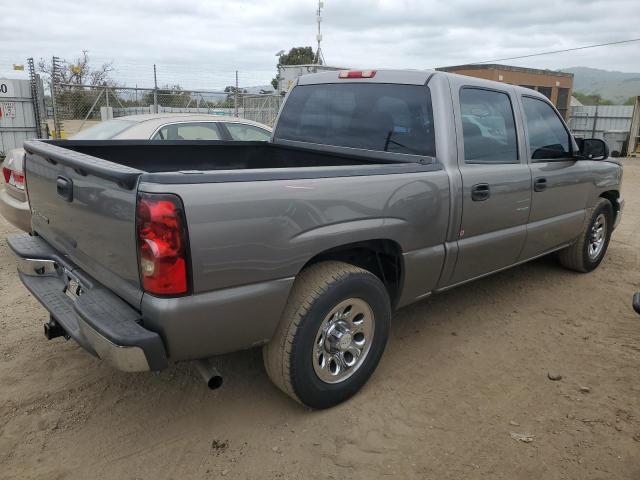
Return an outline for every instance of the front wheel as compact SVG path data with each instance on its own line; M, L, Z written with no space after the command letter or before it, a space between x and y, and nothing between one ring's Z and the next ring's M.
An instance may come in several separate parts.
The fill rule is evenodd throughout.
M325 408L333 406L351 397L365 384L377 366L387 342L391 313L389 296L382 282L371 272L343 262L327 261L313 265L302 271L296 280L279 326L272 340L263 348L263 357L267 373L276 386L294 399L312 408Z
M584 230L576 243L560 251L558 255L559 261L564 267L581 272L589 272L598 267L605 255L609 242L613 226L613 209L611 203L605 199L600 199L587 214Z

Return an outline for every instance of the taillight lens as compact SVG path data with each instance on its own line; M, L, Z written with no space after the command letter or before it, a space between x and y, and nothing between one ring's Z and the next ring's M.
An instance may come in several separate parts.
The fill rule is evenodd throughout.
M138 246L139 269L142 286L146 292L157 295L179 295L188 293L187 245L187 235L182 204L178 196L167 194L160 194L140 193L138 197L136 225Z
M339 79L358 78L373 78L376 74L376 70L364 70L358 71L353 70L349 71L339 71Z
M20 190L25 190L25 185L24 180L25 178L23 173L12 170L6 167L3 167L3 176L6 184L10 185Z

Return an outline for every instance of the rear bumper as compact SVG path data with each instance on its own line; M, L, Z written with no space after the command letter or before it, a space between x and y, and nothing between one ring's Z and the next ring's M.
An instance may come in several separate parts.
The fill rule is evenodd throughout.
M29 290L51 314L52 318L60 324L67 334L91 354L100 358L121 371L136 371L159 370L166 367L168 363L166 352L162 339L158 334L143 327L140 314L125 302L61 258L43 239L25 234L14 234L7 238L8 244L18 258L18 267L20 279ZM74 298L68 294L69 284L80 284L81 294Z
M15 198L8 193L4 185L0 186L0 213L5 219L18 228L27 232L31 231L31 214L29 204L27 201L21 201Z

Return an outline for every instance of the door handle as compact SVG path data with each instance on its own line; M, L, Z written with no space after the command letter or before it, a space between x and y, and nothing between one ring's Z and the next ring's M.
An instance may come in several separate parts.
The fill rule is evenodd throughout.
M535 179L534 184L534 191L539 192L544 191L547 187L547 179L543 177L539 177Z
M58 176L56 182L56 190L58 195L70 203L73 199L73 184L72 180L62 176Z
M473 186L471 192L471 196L473 201L482 201L487 200L490 196L490 188L489 184L485 183L481 183Z

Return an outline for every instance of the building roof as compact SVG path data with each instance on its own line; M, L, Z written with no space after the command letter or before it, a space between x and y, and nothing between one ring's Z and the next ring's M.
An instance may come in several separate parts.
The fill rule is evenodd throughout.
M536 69L524 67L520 67L498 64L469 64L465 65L459 65L435 68L437 70L451 72L456 72L462 70L492 70L509 71L541 75L545 75L567 77L574 77L573 73L564 72L545 69Z

